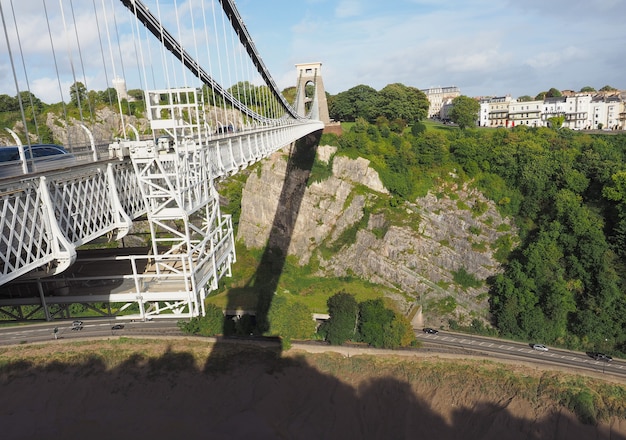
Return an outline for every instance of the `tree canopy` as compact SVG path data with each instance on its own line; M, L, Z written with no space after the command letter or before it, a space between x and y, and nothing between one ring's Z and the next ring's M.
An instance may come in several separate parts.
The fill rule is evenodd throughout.
M418 121L427 117L429 103L425 94L418 89L398 83L394 83L386 86L378 92L371 87L364 85L359 85L336 95L329 101L329 112L332 119L343 121L355 121L360 117L372 123L381 116L390 121L397 120L402 120L410 122Z
M328 342L334 345L340 345L354 337L356 329L356 325L358 314L358 306L354 296L345 292L339 292L328 299L327 304L330 317L321 330L322 334Z
M475 126L479 116L480 104L477 100L466 96L458 96L452 100L452 108L449 113L449 117L454 122L462 129Z

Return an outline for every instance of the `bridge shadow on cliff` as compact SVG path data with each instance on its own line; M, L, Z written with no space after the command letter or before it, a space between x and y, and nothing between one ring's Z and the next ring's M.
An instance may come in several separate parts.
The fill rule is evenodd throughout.
M321 129L297 141L290 147L284 180L267 243L255 273L243 287L232 289L229 293L226 310L238 309L238 304L233 300L243 292L252 292L257 298L256 313L254 325L248 322L240 322L241 328L235 329L232 320L227 316L224 325L224 334L229 335L236 333L247 335L252 332L256 335L262 335L269 330L268 314L273 297L284 269L289 247L305 193L311 171L316 155L322 132Z

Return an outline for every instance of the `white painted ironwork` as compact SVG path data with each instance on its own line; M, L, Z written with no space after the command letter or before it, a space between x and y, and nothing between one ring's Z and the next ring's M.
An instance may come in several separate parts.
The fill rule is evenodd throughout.
M134 132L135 140L119 140L110 144L107 159L98 153L91 131L84 124L79 124L88 135L91 151L79 153L75 147L71 149L74 164L63 170L46 170L45 177L31 173L0 180L0 313L23 320L43 309L48 320L68 312L68 304L81 303L100 313L93 303L104 302L118 312L133 310L143 319L159 315L186 317L204 314L204 299L230 271L236 259L231 217L221 213L215 182L257 162L301 138L324 127L323 122L304 119L283 97L260 58L232 2L220 2L235 31L231 38L225 38L226 47L230 47L237 36L265 85L253 90L258 78L242 67L243 78L228 90L193 58L141 1L120 0L175 58L201 81L217 106L208 123L199 88L170 88L168 77L166 88L146 92L145 101L153 136L151 140L140 140L139 131L125 120L119 100L122 133L126 138L126 126ZM119 248L91 253L83 246L104 237L122 239L133 230L134 221L145 218L150 234L149 250ZM108 7L102 2L102 17L106 20ZM35 305L28 313L17 306ZM175 83L189 84L184 76ZM114 67L113 51L108 47ZM93 162L81 159L89 155ZM168 66L163 62L167 77ZM19 137L12 133L20 146Z

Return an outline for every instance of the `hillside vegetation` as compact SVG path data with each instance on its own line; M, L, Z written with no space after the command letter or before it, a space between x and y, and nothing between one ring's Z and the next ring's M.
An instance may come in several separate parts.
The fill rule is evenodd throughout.
M391 194L387 202L390 209L405 210L406 203L412 203L452 177L468 183L495 203L500 213L513 219L518 229L519 242L499 243L497 258L502 264L502 271L486 280L488 288L488 306L492 324L501 336L561 345L576 349L599 350L617 354L626 352L626 299L624 295L626 220L626 135L606 136L546 128L482 129L459 130L444 126L432 126L416 123L412 128L394 131L384 119L373 125L360 118L342 136L324 135L320 143L338 146L336 156L360 157L368 159ZM309 181L324 180L328 174L323 165L315 163ZM462 278L468 274L458 271L458 282L473 284L476 280ZM308 270L289 265L286 270Z

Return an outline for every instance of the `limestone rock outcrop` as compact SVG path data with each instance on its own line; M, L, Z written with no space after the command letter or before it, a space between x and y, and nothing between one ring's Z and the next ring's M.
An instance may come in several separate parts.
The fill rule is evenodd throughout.
M459 286L454 280L454 274L462 270L478 280L484 280L501 269L494 256L496 239L506 234L516 238L514 224L499 214L493 202L488 200L478 191L452 174L435 190L403 207L404 215L388 216L389 211L378 207L389 205L380 201L390 197L375 170L369 166L369 161L363 158L353 159L336 155L336 147L319 146L317 160L332 161L332 176L320 182L311 183L305 190L289 241L288 254L297 256L300 265L306 265L314 255L324 275L337 277L355 275L396 291L407 303L453 297L457 305L457 316L484 316L487 308L485 283L480 287ZM259 171L249 176L242 194L242 211L237 236L247 247L262 248L271 240L273 228L280 228L287 216L296 215L286 206L278 206L287 171L287 162L283 153L276 153L262 164ZM337 242L349 228L357 228L356 239L349 243ZM290 170L306 180L306 173L301 170ZM333 253L319 251L323 247L335 249Z

